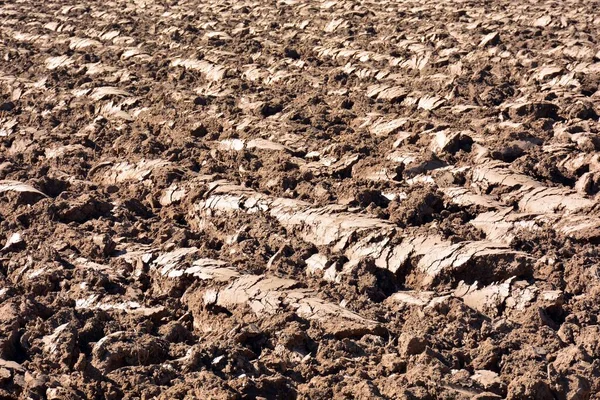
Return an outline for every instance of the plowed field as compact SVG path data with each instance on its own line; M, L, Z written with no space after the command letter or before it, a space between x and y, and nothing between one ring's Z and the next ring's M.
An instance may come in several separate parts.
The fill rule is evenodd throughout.
M596 1L442 1L190 0L42 1L0 1L0 398L13 399L600 399L600 121L600 4Z

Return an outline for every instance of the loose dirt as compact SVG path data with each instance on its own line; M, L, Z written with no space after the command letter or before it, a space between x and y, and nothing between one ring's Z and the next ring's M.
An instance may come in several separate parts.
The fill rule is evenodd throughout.
M25 0L0 4L0 398L13 399L569 399L600 399L600 207L600 56L598 3L578 1L283 1L119 0L98 2Z

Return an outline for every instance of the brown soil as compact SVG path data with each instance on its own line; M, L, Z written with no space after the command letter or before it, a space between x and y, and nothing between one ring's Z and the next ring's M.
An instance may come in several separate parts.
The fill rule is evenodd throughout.
M571 399L600 399L600 206L600 43L597 2L439 1L368 2L362 1L81 1L0 1L0 271L0 398L13 399Z

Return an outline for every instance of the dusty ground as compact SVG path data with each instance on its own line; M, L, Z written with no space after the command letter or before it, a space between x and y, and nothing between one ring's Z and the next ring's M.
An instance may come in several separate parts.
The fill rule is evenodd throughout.
M600 152L600 59L598 2L588 1L214 1L20 1L0 4L0 238L0 337L0 397L38 399L183 399L581 399L600 398L600 250Z

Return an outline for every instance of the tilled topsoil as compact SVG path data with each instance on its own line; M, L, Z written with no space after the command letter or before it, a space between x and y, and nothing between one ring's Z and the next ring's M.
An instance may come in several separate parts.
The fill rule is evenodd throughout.
M600 399L600 212L598 202L600 186L600 18L596 1L257 1L189 0L43 1L24 0L0 2L0 398L13 399L571 399Z

